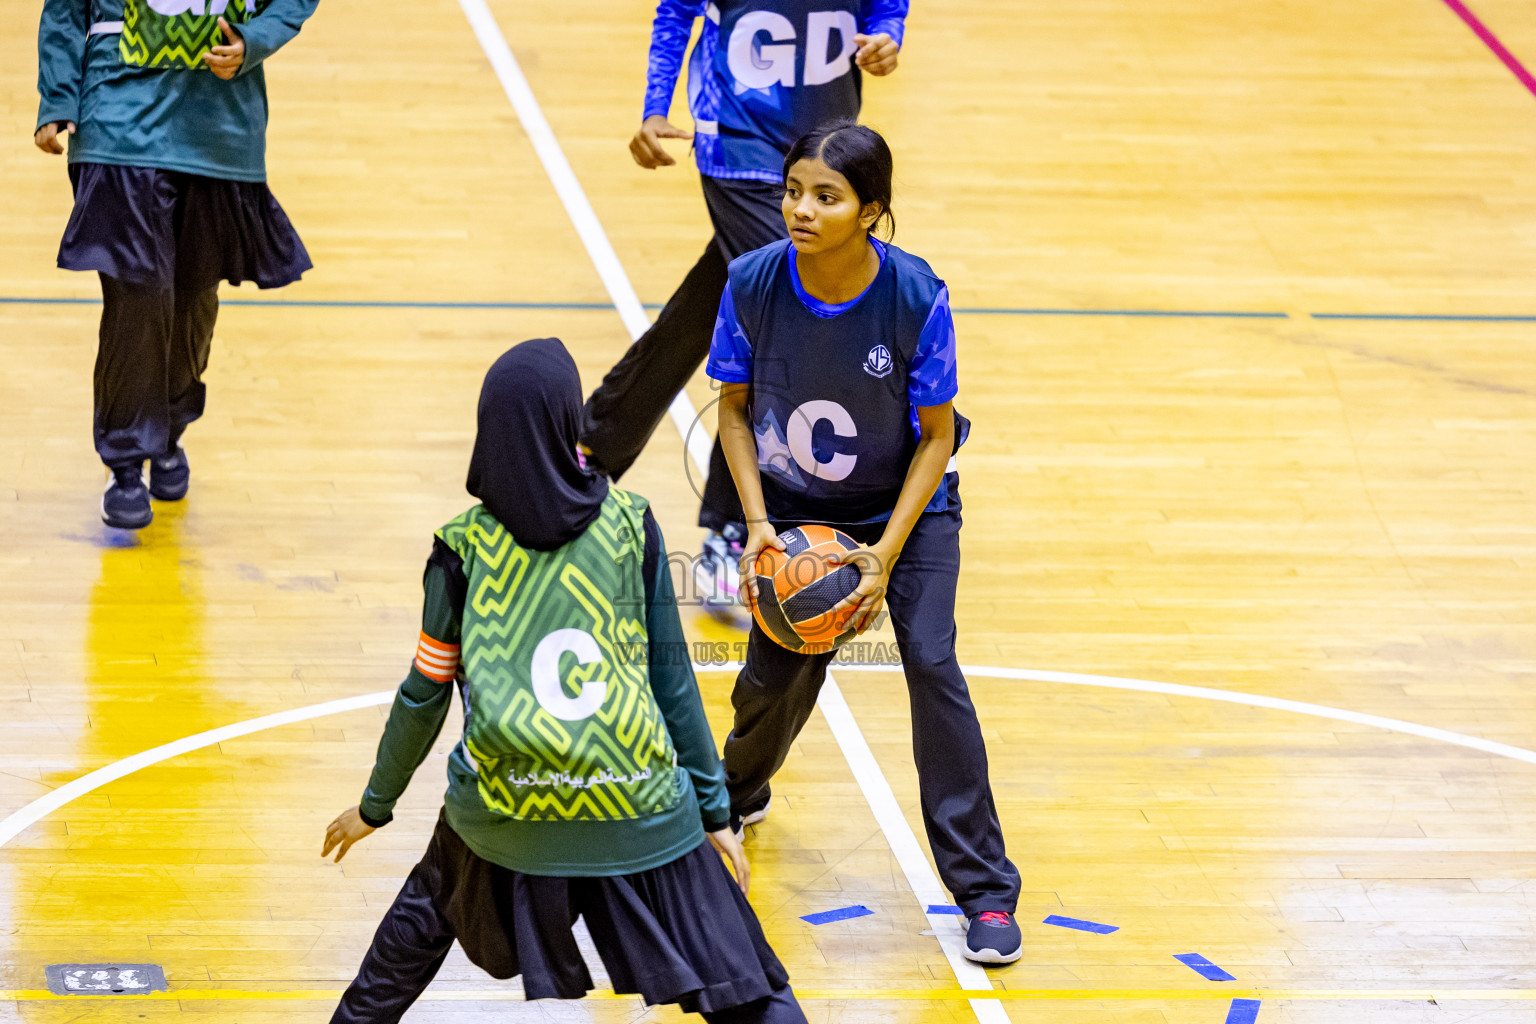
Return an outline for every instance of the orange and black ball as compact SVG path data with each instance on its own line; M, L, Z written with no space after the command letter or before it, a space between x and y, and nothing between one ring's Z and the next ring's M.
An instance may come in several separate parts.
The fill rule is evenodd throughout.
M852 609L832 610L859 586L860 570L853 564L828 564L827 555L854 550L859 546L849 535L826 525L799 526L778 535L786 550L765 548L755 561L757 596L751 607L757 623L769 637L787 649L808 655L836 649L856 634L847 624Z

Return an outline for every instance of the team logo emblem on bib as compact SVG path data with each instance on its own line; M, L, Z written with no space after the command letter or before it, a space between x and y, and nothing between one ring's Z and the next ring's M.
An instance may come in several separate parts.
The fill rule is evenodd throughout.
M893 360L889 351L884 345L877 345L869 351L862 368L873 377L882 378L888 375L893 367Z

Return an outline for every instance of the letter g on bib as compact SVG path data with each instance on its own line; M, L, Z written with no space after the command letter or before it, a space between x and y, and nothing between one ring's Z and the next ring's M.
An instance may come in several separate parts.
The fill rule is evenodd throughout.
M575 655L579 664L586 665L602 660L602 652L593 636L582 629L564 628L548 634L536 645L531 662L531 677L533 693L540 706L551 715L563 721L579 721L590 717L602 706L607 694L607 684L602 681L588 681L583 684L579 696L573 698L567 695L562 684L559 671L561 656L568 652Z
M796 52L794 27L788 19L774 12L755 11L743 15L737 22L728 41L727 59L728 67L739 86L744 89L764 89L779 84L792 88L795 83ZM757 45L758 32L766 32L776 45Z

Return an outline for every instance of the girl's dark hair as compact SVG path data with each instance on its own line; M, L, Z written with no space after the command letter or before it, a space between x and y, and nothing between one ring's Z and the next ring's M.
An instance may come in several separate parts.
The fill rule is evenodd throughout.
M852 120L842 119L823 124L802 136L791 147L783 164L783 177L787 180L791 166L803 158L818 159L847 179L862 204L878 203L882 211L870 230L878 231L881 220L887 221L887 239L895 234L894 214L891 209L893 160L889 147L879 133Z

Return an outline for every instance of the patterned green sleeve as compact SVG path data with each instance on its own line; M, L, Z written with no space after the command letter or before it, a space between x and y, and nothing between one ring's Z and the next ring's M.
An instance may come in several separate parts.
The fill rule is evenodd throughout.
M425 595L422 630L413 664L397 692L379 747L376 762L359 807L364 822L377 828L391 821L393 806L405 790L413 774L431 750L444 723L451 700L457 667L464 593L462 561L437 540L424 576Z
M723 766L711 732L687 650L661 533L649 508L645 514L648 613L647 622L650 652L650 685L668 728L679 764L686 769L693 783L706 831L715 831L728 825L730 811Z

